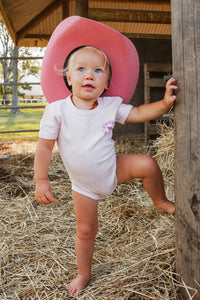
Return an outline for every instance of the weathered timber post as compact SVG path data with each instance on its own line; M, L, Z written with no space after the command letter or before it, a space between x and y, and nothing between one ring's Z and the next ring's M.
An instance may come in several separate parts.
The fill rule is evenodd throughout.
M184 299L189 299L188 296L194 295L196 289L196 294L193 299L200 299L200 0L171 0L172 22L172 45L173 67L173 74L177 81L179 88L175 110L175 184L176 216L176 237L177 245L176 270L184 282L190 288L181 291Z
M18 47L14 47L14 49L13 53L15 58L16 58L13 62L13 83L17 84L18 82ZM12 106L17 107L18 105L18 87L17 85L13 85L12 88ZM17 114L21 113L19 109L11 109L11 114Z
M62 20L63 20L69 16L69 0L66 0L62 2Z
M88 0L76 0L76 15L84 17L86 17L87 19L88 15Z

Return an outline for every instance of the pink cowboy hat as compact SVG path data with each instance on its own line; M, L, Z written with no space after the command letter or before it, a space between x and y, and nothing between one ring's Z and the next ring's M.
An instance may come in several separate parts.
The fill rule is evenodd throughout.
M58 100L66 98L71 93L66 86L63 75L59 70L63 70L64 64L67 57L72 50L81 46L93 46L103 51L107 56L110 62L112 71L112 77L110 85L104 96L120 96L123 100L124 103L129 103L134 92L137 84L139 72L139 58L135 47L129 39L123 35L109 27L99 22L77 16L71 16L62 21L55 29L51 37L47 46L42 65L41 74L41 85L44 95L49 103Z

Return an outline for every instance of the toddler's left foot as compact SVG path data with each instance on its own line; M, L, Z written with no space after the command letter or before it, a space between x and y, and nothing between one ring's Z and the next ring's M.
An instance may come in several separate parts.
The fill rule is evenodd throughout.
M157 204L155 206L158 212L162 213L166 213L175 214L175 204L167 199L164 199Z
M67 285L66 289L70 295L74 297L78 297L82 291L83 291L87 284L89 280L89 277L85 277L79 274L78 274L76 278L69 284Z

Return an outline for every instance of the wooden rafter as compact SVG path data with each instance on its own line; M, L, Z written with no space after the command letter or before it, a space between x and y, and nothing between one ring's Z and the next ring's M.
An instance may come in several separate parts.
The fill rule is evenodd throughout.
M21 19L15 23L15 19L18 15L17 3L25 2L25 0L9 0L9 4L6 0L0 0L0 11L7 28L16 46L32 45L37 46L41 45L45 46L54 28L58 22L72 14L74 14L89 18L100 22L109 23L113 23L113 28L121 32L130 38L152 38L171 38L168 25L171 24L170 0L130 0L126 1L120 0L100 0L96 1L88 0L74 0L73 2L70 0L45 0L45 2L51 2L50 4L36 15L29 14L26 18L22 18L26 11L23 11L23 4L21 7ZM148 30L144 29L144 32L138 28L142 28L142 24L160 24L162 27L157 26L156 32L150 30L151 26L148 26ZM132 31L131 23L141 23L141 26L137 25L137 32ZM118 7L125 3L125 2L134 4L139 9L133 10L132 5L122 5L123 10ZM29 0L30 4L37 6L37 2L41 0ZM44 26L49 26L49 32L44 30ZM52 16L49 24L49 16L52 15ZM128 29L127 22L131 25ZM37 25L37 34L35 28ZM41 22L43 26L39 26ZM119 23L124 24L123 26ZM39 9L34 10L38 11Z
M3 19L4 23L5 24L6 24L7 29L10 35L14 42L16 42L16 31L15 31L13 23L11 21L8 16L7 7L6 8L2 1L3 0L0 0L0 13Z
M137 3L142 1L143 3L151 5L152 4L158 4L158 2L161 6L162 3L170 3L170 0L129 0L126 2L130 2L132 3L137 2ZM111 0L114 2L121 2L124 0ZM106 0L99 0L103 2Z
M94 20L99 21L121 22L126 22L147 23L152 23L167 24L171 24L171 12L155 11L134 10L130 10L104 9L99 9L89 8L88 11L88 17Z
M41 12L35 17L31 20L21 29L17 32L17 38L16 40L17 42L25 36L29 31L32 28L38 24L47 17L51 14L59 7L60 7L63 2L63 0L55 0Z

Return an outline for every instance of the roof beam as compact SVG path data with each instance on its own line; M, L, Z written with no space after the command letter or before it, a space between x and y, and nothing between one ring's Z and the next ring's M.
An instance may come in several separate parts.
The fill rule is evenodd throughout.
M29 31L31 29L38 24L47 17L51 14L62 4L63 0L54 0L53 2L42 11L35 17L27 23L24 27L20 29L17 33L16 43L26 35Z
M11 37L14 42L15 44L16 42L16 38L15 40L16 32L14 26L14 25L9 18L9 15L7 10L7 6L4 5L6 4L3 4L2 0L0 0L0 13L2 17L3 21L6 26L9 33Z
M127 2L135 3L133 2L137 3L141 3L142 2L144 4L149 4L149 5L153 4L157 4L159 2L160 5L162 5L162 3L169 3L169 5L171 0L127 0L129 1L121 0L111 0L114 2L124 2L122 1ZM99 2L105 2L105 0L99 0Z
M138 38L143 39L141 38L146 39L154 39L171 40L171 35L163 34L156 34L140 33L128 33L124 32L122 33L130 39L134 39Z
M88 11L88 17L92 19L97 21L124 22L146 23L171 24L171 12L155 11L135 10L131 10L103 9L99 9L89 8Z

